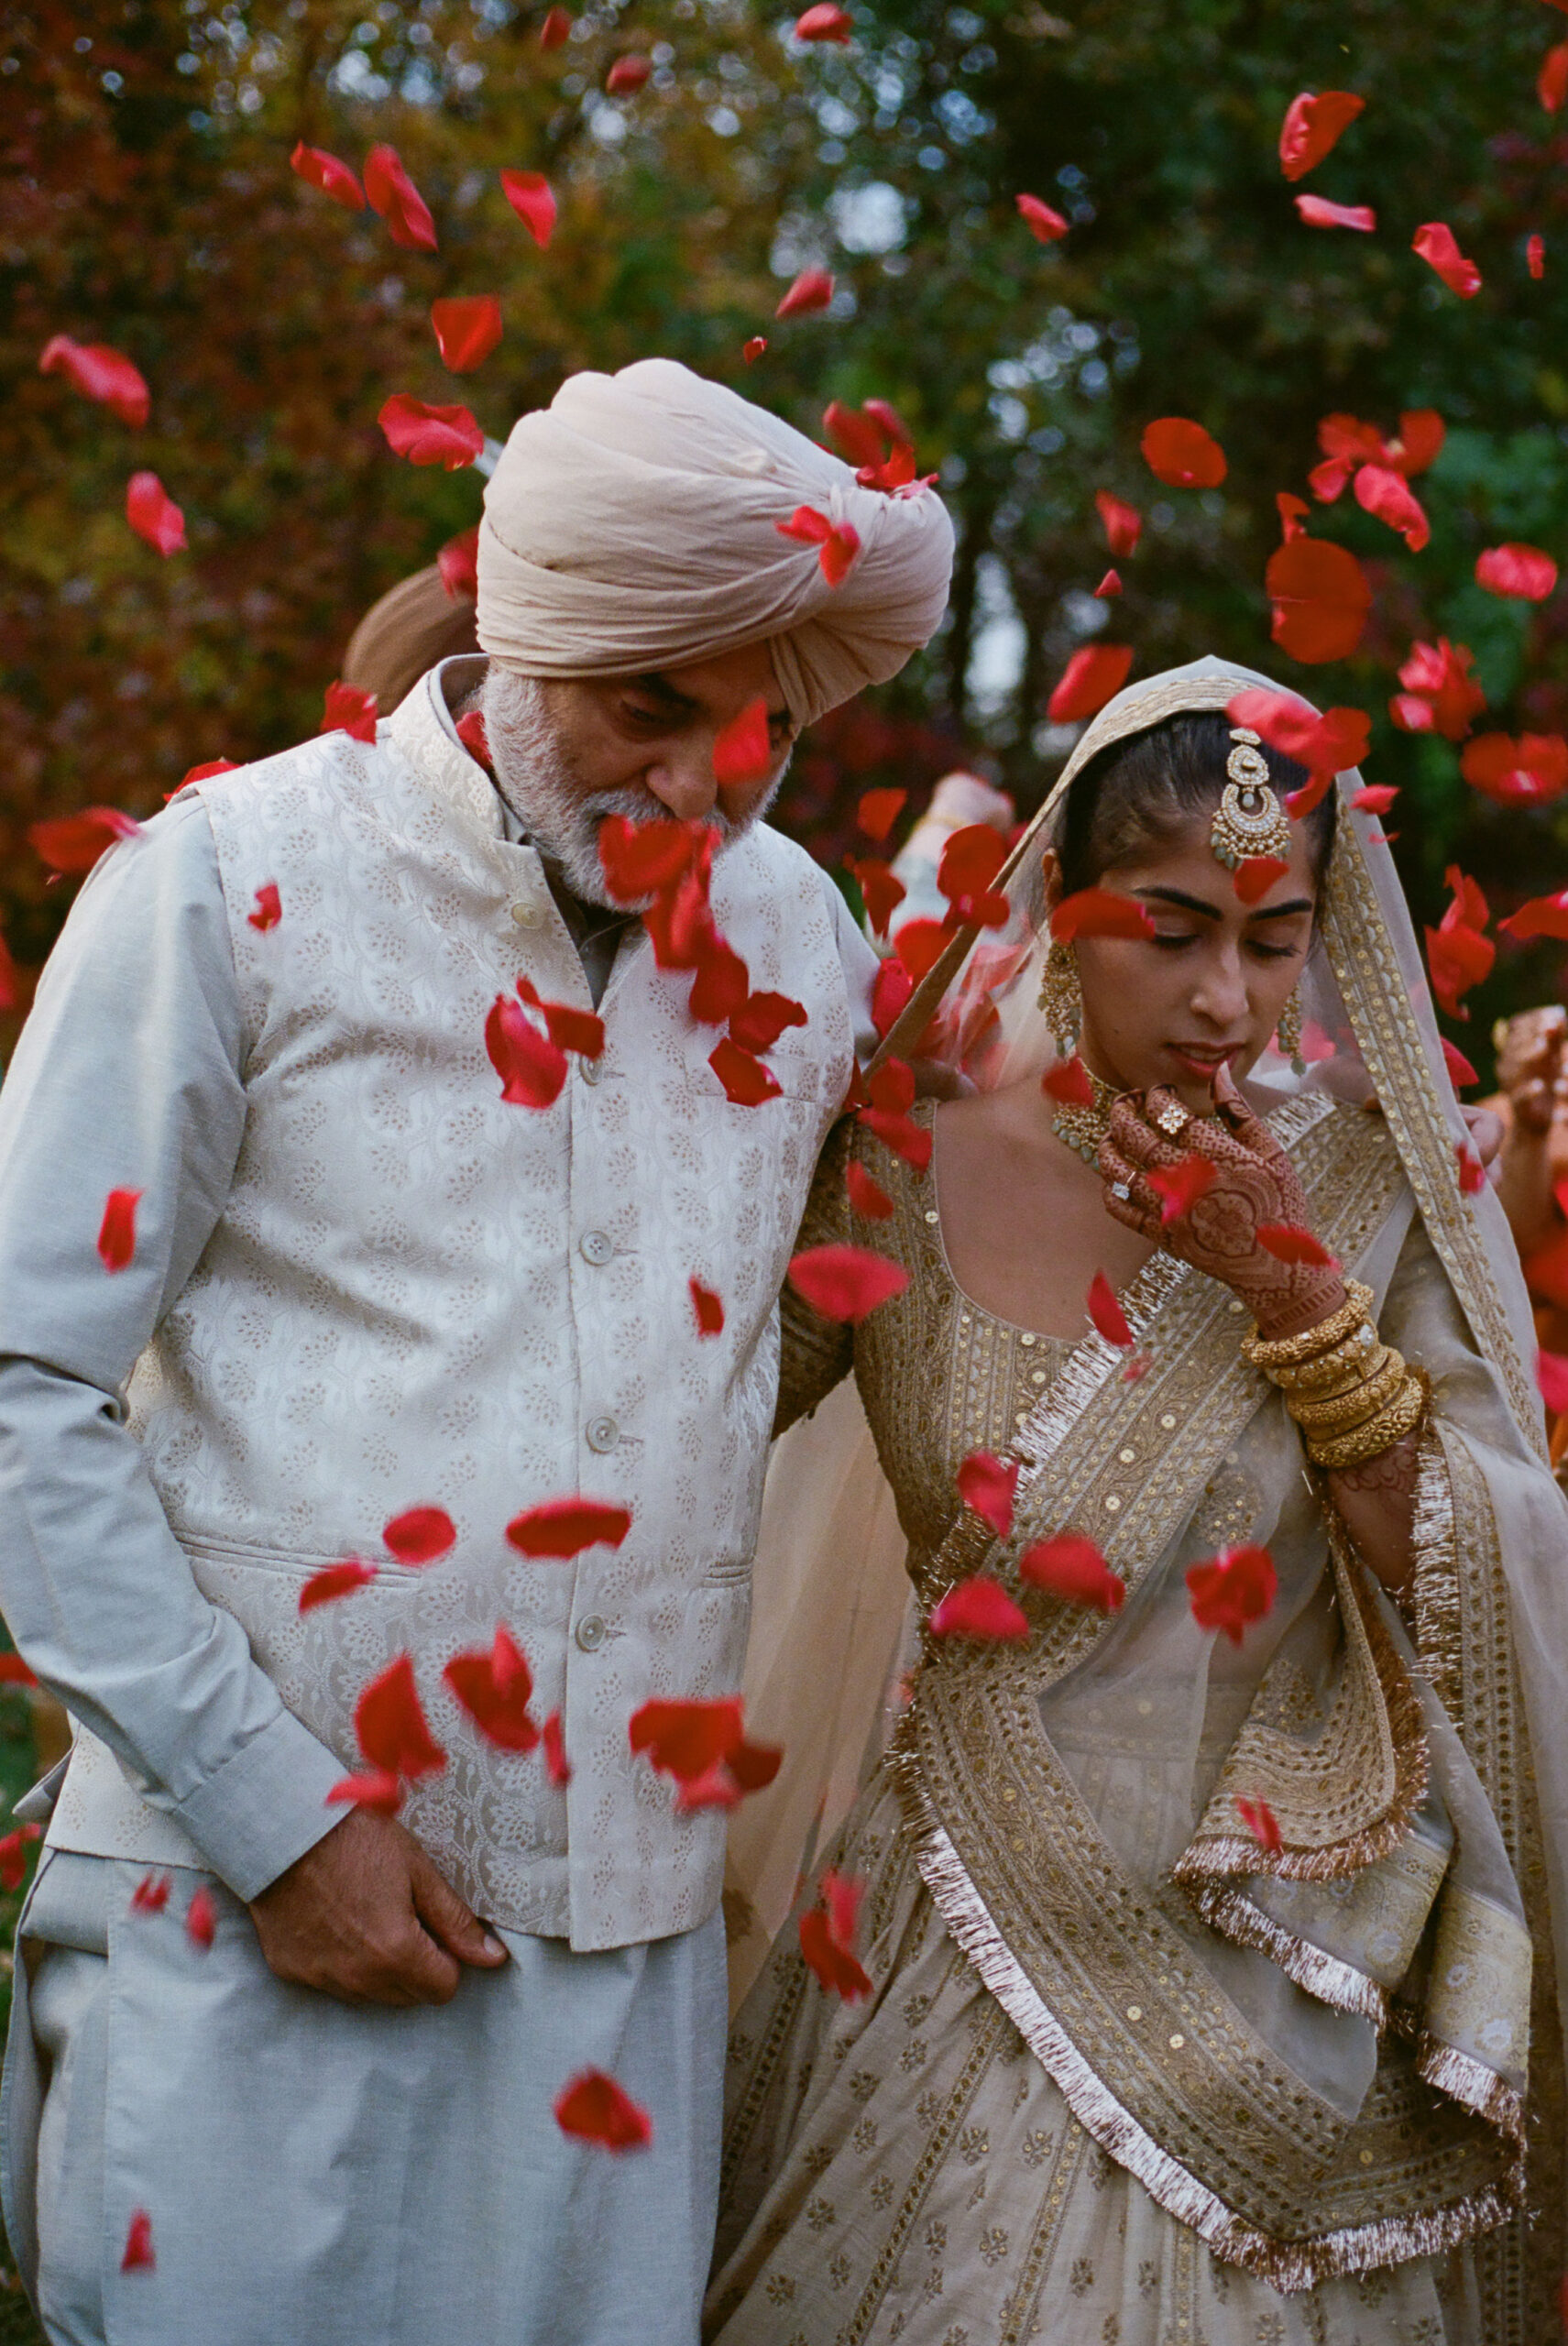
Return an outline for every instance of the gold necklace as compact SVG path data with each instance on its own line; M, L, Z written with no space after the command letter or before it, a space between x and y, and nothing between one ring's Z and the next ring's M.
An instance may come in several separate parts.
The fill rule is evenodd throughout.
M1088 1164L1096 1165L1100 1145L1109 1130L1111 1111L1120 1094L1088 1068L1080 1052L1079 1058L1093 1094L1092 1105L1060 1103L1055 1105L1052 1119L1052 1132Z

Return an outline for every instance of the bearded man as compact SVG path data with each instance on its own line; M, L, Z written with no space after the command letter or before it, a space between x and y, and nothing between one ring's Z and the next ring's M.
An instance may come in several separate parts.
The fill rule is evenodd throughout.
M4 2199L10 2237L51 2340L216 2346L689 2346L710 2251L725 2007L721 1808L683 1805L628 1737L645 1702L725 1696L738 1684L777 1365L776 1299L817 1154L850 1080L868 954L823 873L760 820L799 727L903 663L941 616L952 532L933 495L885 496L777 420L667 361L577 378L518 425L488 491L479 559L479 660L444 663L365 744L341 732L192 786L93 872L49 967L0 1105L0 1595L18 1647L76 1723L23 1928L5 2091ZM739 1105L707 1065L715 1042L600 871L605 816L714 822L711 913L758 990L789 993L807 1014L769 1054L777 1096ZM547 1105L503 1098L486 1025L523 995L577 1012L577 1054ZM652 2141L620 2154L562 2130L555 2099L585 2070L603 2071L649 2116ZM570 1556L543 1552L518 1518L577 1496L630 1519ZM738 784L715 781L715 740L760 695L766 702L773 771ZM861 541L841 584L778 525L806 504ZM494 780L456 729L478 692ZM700 1327L691 1283L720 1299Z

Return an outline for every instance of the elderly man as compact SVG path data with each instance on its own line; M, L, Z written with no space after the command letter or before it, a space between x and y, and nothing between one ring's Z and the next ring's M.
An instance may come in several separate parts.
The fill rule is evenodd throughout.
M577 378L517 427L485 499L477 659L433 670L368 743L339 732L190 788L93 872L46 976L0 1105L0 1596L19 1647L77 1723L24 1928L5 2108L5 2215L50 2339L188 2346L684 2346L695 2337L714 2205L724 2003L721 1806L691 1804L631 1747L628 1723L651 1698L714 1699L738 1684L776 1368L775 1302L817 1153L850 1080L866 951L816 866L760 820L798 727L904 663L941 616L952 535L933 495L885 496L775 419L666 361ZM729 1096L708 1064L717 1038L600 872L599 826L612 815L714 823L711 914L760 992L787 993L806 1011L766 1058L778 1090L751 1106ZM555 1012L574 1051L553 1098L498 1080L522 1011L518 989ZM647 2115L652 2140L616 2152L556 2122L563 2088L592 2070ZM773 758L717 780L715 741L760 696ZM847 573L775 526L806 505L860 541ZM478 694L494 779L457 729ZM579 1497L600 1512L574 1533L545 1509Z

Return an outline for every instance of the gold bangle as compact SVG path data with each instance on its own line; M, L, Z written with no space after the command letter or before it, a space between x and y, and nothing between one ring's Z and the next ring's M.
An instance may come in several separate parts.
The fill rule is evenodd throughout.
M1308 1442L1308 1454L1314 1465L1330 1473L1356 1466L1384 1453L1413 1432L1424 1416L1428 1406L1429 1391L1425 1379L1417 1373L1409 1373L1404 1387L1387 1408L1354 1431L1322 1443Z
M1398 1352L1386 1348L1383 1360L1362 1386L1326 1401L1291 1407L1290 1415L1305 1433L1314 1438L1349 1432L1367 1421L1392 1402L1408 1373L1406 1363Z
M1276 1368L1293 1367L1322 1356L1344 1341L1364 1321L1369 1324L1374 1298L1372 1290L1359 1281L1346 1281L1346 1302L1331 1316L1294 1336L1266 1341L1258 1335L1255 1323L1243 1343L1244 1353L1252 1365L1270 1375Z
M1310 1398L1331 1398L1352 1389L1369 1374L1369 1365L1381 1352L1380 1339L1369 1321L1364 1321L1336 1346L1308 1363L1270 1372L1272 1381L1288 1395L1300 1394Z

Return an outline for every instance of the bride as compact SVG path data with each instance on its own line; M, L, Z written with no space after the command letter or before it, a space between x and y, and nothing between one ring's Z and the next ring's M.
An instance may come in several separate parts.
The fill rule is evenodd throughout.
M1012 921L951 948L890 1039L894 1052L938 1047L977 1088L914 1115L935 1139L927 1168L850 1120L824 1156L801 1245L869 1245L905 1268L909 1285L850 1332L787 1298L781 1426L813 1409L852 1368L924 1622L911 1699L827 1862L864 1886L857 1948L872 1993L850 2002L818 1986L790 1921L738 2016L731 2037L721 2220L705 2335L724 2346L1536 2346L1555 2334L1563 2256L1563 2104L1552 1914L1568 1837L1568 1517L1545 1465L1527 1304L1496 1200L1462 1182L1463 1140L1398 882L1350 774L1294 822L1278 801L1308 778L1223 713L1258 676L1207 660L1123 691L1091 726L1004 874ZM796 1716L832 1709L832 1679L865 1665L852 1635L782 1637L770 1633ZM937 1633L932 1609L976 1578L1023 1606L1026 1638ZM959 1500L959 1469L976 1452L1017 1473L1006 1531ZM1047 915L1092 888L1124 900L1123 933L1052 942ZM815 1580L839 1603L860 1567L839 1518ZM1085 1294L1103 1272L1129 1326L1085 1331ZM845 1184L855 1164L892 1199L892 1215L868 1220ZM1266 853L1284 864L1261 897L1237 892L1238 861ZM1079 1054L1079 1099L1044 1093L1041 1070Z

